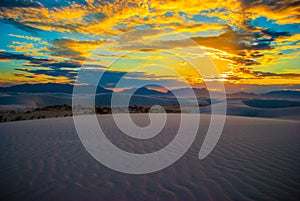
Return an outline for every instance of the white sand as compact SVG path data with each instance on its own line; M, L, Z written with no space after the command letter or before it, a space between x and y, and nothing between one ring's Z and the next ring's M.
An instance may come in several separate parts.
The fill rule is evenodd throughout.
M197 160L198 153L209 121L209 115L202 115L201 129L195 142L187 153L173 165L161 171L145 175L126 175L111 170L96 162L83 148L75 131L72 118L61 118L0 123L0 200L117 200L165 200L274 200L300 200L300 158L299 154L300 146L300 121L238 117L229 116L220 140L212 153L204 160ZM172 139L172 133L178 123L179 114L170 114L166 128L161 135L146 142L139 143L127 137L122 136L114 126L110 115L100 115L99 118L110 139L121 148L142 153L159 149ZM133 114L134 118L139 125L147 123L147 114Z

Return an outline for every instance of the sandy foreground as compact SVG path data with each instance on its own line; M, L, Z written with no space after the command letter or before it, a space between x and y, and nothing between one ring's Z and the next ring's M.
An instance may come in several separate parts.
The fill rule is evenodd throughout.
M97 162L83 147L76 133L72 117L34 120L0 123L0 200L113 200L165 200L263 200L300 200L300 158L299 154L300 146L300 121L259 118L227 116L225 127L219 142L211 154L203 160L198 160L198 153L202 144L210 120L210 115L202 115L199 132L195 141L187 153L173 165L161 171L144 175L130 175L117 172L110 169ZM180 114L168 114L167 124L160 135L148 140L137 140L123 135L112 122L112 115L99 115L99 121L105 131L108 138L118 147L131 152L144 153L158 150L167 145L174 137L180 117ZM139 125L146 125L149 120L147 114L133 114L132 118Z

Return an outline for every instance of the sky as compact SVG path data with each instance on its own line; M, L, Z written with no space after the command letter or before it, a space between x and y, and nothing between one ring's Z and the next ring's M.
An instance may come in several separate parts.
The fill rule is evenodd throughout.
M83 68L90 69L92 75L96 75L96 71L106 72L100 84L104 87L118 91L144 84L166 86L170 88L180 88L188 84L194 87L202 87L206 82L221 81L229 89L251 91L278 89L289 89L300 90L300 2L296 0L266 0L250 1L242 0L214 1L210 0L194 1L179 0L153 1L110 1L76 0L72 1L54 0L0 0L0 86L8 86L26 83L72 83L76 80L78 71ZM117 85L121 78L123 80L122 85Z

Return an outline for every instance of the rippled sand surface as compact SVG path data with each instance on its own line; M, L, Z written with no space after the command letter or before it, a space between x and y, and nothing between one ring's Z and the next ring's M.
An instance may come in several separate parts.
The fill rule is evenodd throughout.
M217 145L211 154L203 160L198 160L198 154L209 123L210 116L202 114L199 133L194 143L186 154L174 164L161 171L145 175L131 175L115 172L100 164L89 155L82 145L76 133L72 117L62 118L0 123L0 200L64 200L107 200L138 200L161 200L165 201L174 200L300 200L300 158L299 154L300 146L300 121L238 117L228 116L223 133ZM180 114L168 114L167 124L162 133L150 140L138 141L127 136L122 135L112 122L111 115L100 115L99 119L109 139L117 146L128 151L142 153L158 150L172 140L176 132ZM148 121L147 114L134 114L133 119L140 125L146 125Z

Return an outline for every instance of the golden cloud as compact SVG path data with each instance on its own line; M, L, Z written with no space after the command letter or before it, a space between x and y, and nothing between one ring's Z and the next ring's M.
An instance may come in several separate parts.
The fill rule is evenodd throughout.
M257 74L244 71L244 67L251 68L258 66L267 66L275 63L282 59L291 58L298 54L300 34L293 35L283 34L276 37L262 28L249 26L249 20L254 19L260 16L265 16L279 24L299 23L299 11L300 7L296 0L260 1L230 0L226 1L220 0L213 1L209 0L162 0L140 1L136 0L128 1L123 0L108 2L88 0L86 4L73 3L68 6L64 6L52 8L42 7L4 7L0 8L1 19L7 19L35 29L60 32L77 32L81 34L92 34L96 39L92 41L83 41L72 39L58 39L48 43L37 37L9 34L12 37L29 40L45 46L38 48L34 43L14 42L8 47L17 52L40 56L48 56L56 60L66 61L71 60L81 64L94 49L111 43L111 41L102 41L102 37L119 36L122 41L128 45L116 48L112 46L106 50L117 54L99 56L89 61L106 66L123 51L137 48L134 44L141 44L140 51L148 54L140 55L134 59L156 60L164 60L163 56L149 54L157 48L169 47L173 49L180 48L185 45L184 41L174 40L165 41L157 44L156 40L162 37L167 33L181 33L193 35L192 39L205 50L205 54L211 57L222 74L229 80L236 79L237 82L261 82ZM179 62L171 66L181 72L186 71L184 62ZM215 19L212 21L198 21L192 18L197 15L201 15ZM199 81L199 76L193 73L186 73L186 77L192 82ZM137 30L146 28L153 28L149 33L130 32L130 36L125 34L130 30ZM269 81L278 82L285 78L275 76L266 76ZM294 51L289 55L282 54L287 50ZM299 82L299 79L290 80L291 83ZM260 43L259 38L268 42ZM200 34L204 32L208 34L205 36ZM203 52L196 56L202 56ZM129 55L126 59L132 59ZM233 31L231 27L235 27Z

